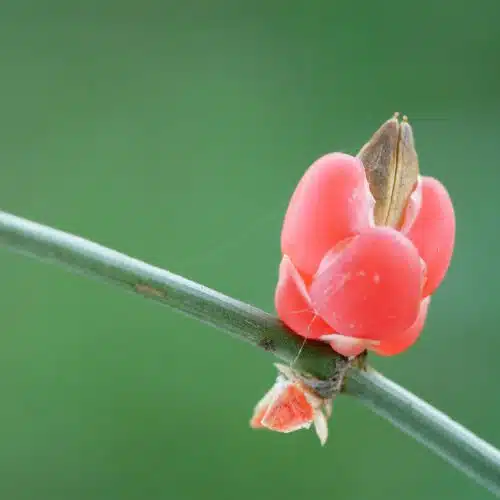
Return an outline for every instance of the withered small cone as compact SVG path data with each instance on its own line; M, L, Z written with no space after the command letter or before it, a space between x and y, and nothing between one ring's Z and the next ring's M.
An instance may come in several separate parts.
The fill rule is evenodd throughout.
M357 156L361 159L365 167L370 188L376 202L374 212L375 224L380 225L385 225L397 228L401 225L402 217L410 196L418 179L419 169L412 128L405 115L400 122L398 112L393 117L385 122L374 134L368 143L363 146Z

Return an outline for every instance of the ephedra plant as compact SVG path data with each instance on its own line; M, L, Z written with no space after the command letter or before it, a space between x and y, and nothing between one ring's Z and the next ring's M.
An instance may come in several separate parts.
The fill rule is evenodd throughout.
M314 426L322 444L327 440L329 419L334 399L339 395L355 397L495 494L500 497L500 452L447 416L371 368L368 362L371 355L394 356L410 348L422 332L430 307L431 298L444 278L452 257L455 235L455 218L451 199L445 187L436 179L420 175L412 129L406 118L395 116L383 124L356 156L334 153L321 157L308 168L293 193L285 216L281 237L282 257L275 294L277 317L169 272L84 239L4 212L0 212L0 243L13 251L65 266L69 270L108 282L161 303L271 353L280 360L276 382L256 406L250 423L252 427L287 433Z

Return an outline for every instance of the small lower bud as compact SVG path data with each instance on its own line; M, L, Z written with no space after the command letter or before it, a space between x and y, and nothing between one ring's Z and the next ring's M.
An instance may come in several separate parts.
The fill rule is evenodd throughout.
M282 433L288 433L303 429L308 429L313 425L322 445L327 441L328 433L327 418L331 413L331 400L322 399L300 381L293 376L293 372L286 367L282 369L278 366L281 372L275 383L255 407L250 426L255 429L263 428Z

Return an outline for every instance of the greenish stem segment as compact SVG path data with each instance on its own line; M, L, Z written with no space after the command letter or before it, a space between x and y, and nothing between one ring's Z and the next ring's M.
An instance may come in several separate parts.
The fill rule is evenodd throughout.
M0 244L20 253L64 266L74 272L87 275L122 287L168 306L198 320L224 330L236 337L272 353L287 363L293 362L301 349L300 357L293 366L298 369L322 380L335 376L338 363L345 364L346 358L334 354L329 346L320 342L307 342L304 346L302 339L293 333L275 317L261 310L167 271L84 239L4 212L0 212Z
M345 392L360 399L365 405L447 461L500 498L500 451L468 430L464 427L410 392L385 377L371 367L364 371L353 369L348 375L345 387Z
M304 342L272 315L179 276L84 239L4 212L0 212L0 244L23 254L62 265L72 271L115 284L169 306L198 320L216 327L274 354L283 361L294 364L295 369L323 380L332 378L346 367L347 358L334 354L330 347L318 342ZM500 497L500 452L442 413L370 368L366 371L351 367L346 381L344 392L360 399L363 403L487 488ZM300 349L300 357L296 359Z

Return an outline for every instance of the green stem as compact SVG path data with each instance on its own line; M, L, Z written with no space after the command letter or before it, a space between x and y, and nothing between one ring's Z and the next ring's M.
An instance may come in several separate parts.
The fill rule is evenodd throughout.
M446 415L408 391L371 368L366 371L352 369L347 378L345 390L348 394L356 397L375 412L431 450L496 495L500 497L500 451Z
M275 317L249 305L167 271L76 236L0 211L0 244L21 253L61 265L74 272L87 275L119 286L169 306L191 317L226 331L236 337L275 354L279 358L288 363L296 357L303 343L300 337L294 334ZM345 364L347 360L341 356L333 355L331 348L320 342L307 342L294 366L298 369L319 378L329 378L335 374L339 363Z
M0 211L0 244L23 254L62 265L73 271L106 281L165 304L198 320L207 323L274 354L287 363L295 361L294 368L320 379L329 379L345 369L347 359L333 353L329 346L316 342L308 342L303 346L299 360L295 359L303 341L291 332L275 317L258 309L164 270L70 234L26 220ZM370 408L413 437L500 497L500 452L434 408L373 370L364 371L351 367L344 391L358 398Z

